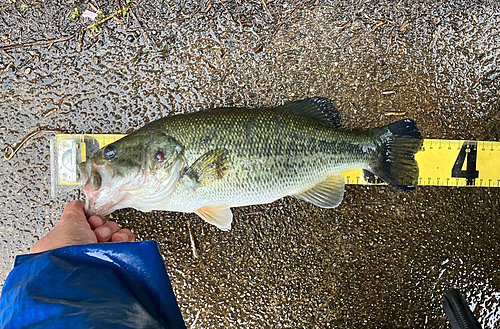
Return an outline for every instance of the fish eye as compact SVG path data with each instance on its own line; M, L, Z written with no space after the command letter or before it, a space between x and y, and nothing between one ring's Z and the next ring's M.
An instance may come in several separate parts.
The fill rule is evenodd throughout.
M161 163L162 162L164 161L164 153L160 151L159 151L155 153L154 157L156 161Z
M109 145L105 147L104 152L104 156L109 159L114 158L117 152L116 147L113 145Z

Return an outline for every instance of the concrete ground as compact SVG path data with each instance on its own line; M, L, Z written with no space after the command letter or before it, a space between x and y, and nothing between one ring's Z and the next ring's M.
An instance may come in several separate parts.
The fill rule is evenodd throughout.
M0 91L0 146L14 145L37 128L60 129L70 133L126 133L162 116L201 110L217 106L273 106L312 96L333 98L343 116L345 129L366 129L385 125L407 116L416 120L425 138L491 140L500 140L500 11L497 1L349 1L215 0L154 2L132 0L132 12L116 17L99 26L98 31L84 30L93 23L86 17L71 18L75 7L81 13L91 4L108 16L118 10L117 1L42 1L20 0L0 2ZM185 322L193 328L435 328L448 326L441 304L443 292L454 287L461 289L484 328L500 328L500 188L420 187L410 195L389 187L348 186L343 204L329 211L288 197L273 204L234 209L235 218L231 232L221 232L193 215L159 212L146 214L131 210L117 211L109 217L132 229L141 240L158 240ZM16 254L24 253L56 224L66 202L84 197L77 191L55 200L50 199L49 133L32 138L11 160L0 159L0 281L4 282ZM74 36L66 41L7 48L1 47ZM198 257L193 258L189 229L193 235Z

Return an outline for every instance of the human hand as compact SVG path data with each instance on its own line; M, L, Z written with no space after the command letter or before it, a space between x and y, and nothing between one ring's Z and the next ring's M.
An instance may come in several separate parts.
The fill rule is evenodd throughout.
M29 253L36 253L67 246L85 244L108 242L130 242L135 241L135 235L128 229L121 229L119 225L115 222L106 222L102 217L96 216L90 216L87 220L84 210L84 203L81 201L73 201L66 206L56 227L44 237L34 244Z

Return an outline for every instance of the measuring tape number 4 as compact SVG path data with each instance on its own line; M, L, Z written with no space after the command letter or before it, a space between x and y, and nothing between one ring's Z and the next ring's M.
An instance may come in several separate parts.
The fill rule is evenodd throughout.
M500 187L500 142L476 141L436 140L425 140L421 150L415 157L419 164L420 173L419 181L419 185L456 186L499 187Z

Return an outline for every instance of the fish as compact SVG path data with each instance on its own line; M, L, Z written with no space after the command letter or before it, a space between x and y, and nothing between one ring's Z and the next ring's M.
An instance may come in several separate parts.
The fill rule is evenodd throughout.
M191 113L168 116L152 122L99 150L88 160L79 164L78 171L86 198L85 210L88 215L106 215L123 208L133 208L146 212L154 210L193 213L224 231L230 230L233 218L231 208L269 203L290 195L323 208L335 208L342 202L345 189L345 178L340 172L355 168L361 168L374 174L391 186L406 192L414 190L418 182L419 168L414 156L420 150L423 140L415 121L408 119L398 121L387 126L359 132L341 130L341 114L330 99L319 97L312 97L273 108L217 108Z

